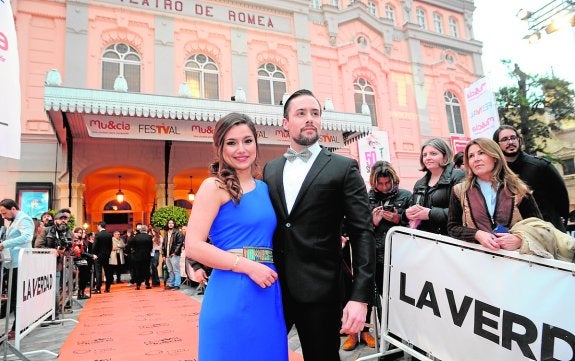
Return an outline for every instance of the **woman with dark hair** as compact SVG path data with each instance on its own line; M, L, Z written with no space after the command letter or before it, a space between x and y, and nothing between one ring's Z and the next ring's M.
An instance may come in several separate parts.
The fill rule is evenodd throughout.
M447 235L447 222L449 201L452 187L461 181L465 174L463 170L455 169L452 160L452 152L449 146L443 139L438 138L434 138L425 142L421 147L420 160L421 170L427 173L415 183L412 197L410 203L411 206L405 211L405 217L409 221L410 227L439 234Z
M281 293L272 255L272 238L277 222L266 184L259 180L254 179L258 152L257 135L254 123L245 115L231 112L216 123L213 139L217 159L210 167L210 177L203 181L196 195L187 228L185 250L187 257L213 268L209 286L206 290L199 319L199 360L229 360L231 355L248 360L288 360L287 335L283 314ZM236 328L229 325L241 325ZM206 242L209 237L211 244Z
M508 166L499 145L489 138L478 138L468 142L464 153L467 175L463 182L455 186L451 196L448 228L450 236L456 238L467 241L476 241L490 250L516 250L521 246L522 238L508 232L519 221L531 217L541 218L541 214L535 201L528 187Z
M371 188L368 193L370 209L372 213L372 221L374 229L376 244L376 264L375 281L378 294L382 295L383 290L384 258L384 252L385 240L388 230L394 226L403 225L402 216L409 204L411 196L411 192L407 190L399 188L400 179L391 163L384 161L377 161L372 166L370 170L370 184ZM366 344L370 347L375 347L375 341L369 333L369 328L365 326L359 338L357 334L349 335L342 347L343 350L348 351L355 349L357 345L360 341ZM369 307L366 319L368 324L371 317L371 307Z

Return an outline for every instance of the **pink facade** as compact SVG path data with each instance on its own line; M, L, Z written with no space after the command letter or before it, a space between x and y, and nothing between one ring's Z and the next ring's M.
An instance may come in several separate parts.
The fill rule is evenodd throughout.
M21 161L1 160L0 192L11 198L16 182L53 182L54 190L52 208L70 206L81 222L95 223L103 218L105 204L113 200L118 187L116 175L123 174L122 188L133 210L130 222L147 221L152 209L186 197L190 187L190 175L196 189L206 173L206 165L211 161L211 146L208 142L174 141L166 180L165 143L169 138L150 141L140 139L94 138L88 134L84 120L88 114L99 114L93 107L87 110L86 99L78 99L79 91L103 89L103 55L112 44L127 44L139 55L139 93L150 95L144 110L157 104L168 108L181 91L187 59L198 54L206 55L217 67L217 99L213 99L215 109L231 109L239 104L229 101L241 87L245 92L245 112L254 115L258 124L281 127L281 108L276 97L272 115L267 119L261 116L262 105L258 68L264 64L273 64L282 71L287 94L304 87L312 89L321 102L333 102L333 130L344 139L338 152L357 158L357 138L369 132L370 115L359 115L354 82L368 82L370 91L360 93L374 96L378 129L388 132L392 163L399 169L403 187L410 188L421 175L418 162L420 144L430 137L449 137L468 133L463 89L481 76L481 43L473 39L470 23L474 7L472 1L354 1L340 0L337 7L333 1L182 1L110 0L74 1L12 0L18 36L21 67L22 106L22 157ZM113 113L114 106L129 98L132 90L127 93L110 90L96 93L106 113L129 123L133 114ZM446 111L446 91L458 99L463 131L449 132L450 115ZM267 144L262 146L262 163L284 152L285 146ZM199 108L189 110L196 120L211 121L218 119ZM45 84L47 75L54 68L61 75L62 84ZM70 100L58 98L58 104L47 102L60 89ZM61 105L78 104L83 107L63 110ZM442 35L436 29L436 19L441 19ZM168 118L147 115L161 123ZM60 127L69 124L70 134ZM184 119L175 114L172 120Z

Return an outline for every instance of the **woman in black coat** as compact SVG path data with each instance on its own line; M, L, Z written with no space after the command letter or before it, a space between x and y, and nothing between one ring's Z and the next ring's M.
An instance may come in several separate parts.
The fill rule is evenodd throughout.
M443 139L437 138L433 138L424 143L421 148L420 159L421 170L427 173L415 183L413 193L410 202L410 206L405 212L405 217L409 222L410 227L434 233L447 235L447 225L449 204L452 187L463 179L465 175L464 171L460 169L455 169L452 160L453 154L449 146Z

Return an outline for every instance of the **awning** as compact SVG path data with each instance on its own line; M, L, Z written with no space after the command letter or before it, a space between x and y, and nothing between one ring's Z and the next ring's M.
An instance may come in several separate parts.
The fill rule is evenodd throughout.
M246 114L252 118L256 124L264 129L282 127L283 106L256 104L233 101L210 100L182 97L79 88L45 85L44 105L60 143L66 143L66 127L69 126L70 135L74 138L98 137L138 139L153 139L139 136L134 138L134 132L126 132L118 134L97 134L89 126L96 116L101 122L120 117L129 123L131 118L140 127L147 122L153 127L154 122L165 126L185 122L215 122L230 112L237 112ZM372 128L370 115L329 111L324 111L322 117L323 133L329 134L334 132L341 135L340 143L347 143L360 136L370 133ZM167 131L160 137L152 138L159 140L177 140L202 141L200 136L197 140L188 134L187 139L179 139Z

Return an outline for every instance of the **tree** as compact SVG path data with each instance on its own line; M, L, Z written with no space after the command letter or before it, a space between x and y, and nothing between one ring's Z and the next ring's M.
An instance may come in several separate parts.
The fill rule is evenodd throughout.
M575 91L570 88L570 83L554 76L549 77L535 76L524 73L516 63L513 70L509 73L511 77L517 79L517 87L506 87L500 88L496 95L501 123L511 125L518 129L522 137L526 153L535 154L539 152L545 153L547 143L552 131L560 130L563 122L575 119ZM509 61L502 62L509 65Z
M181 207L173 206L167 206L155 210L151 218L151 222L152 226L162 229L166 227L168 220L173 219L175 223L175 227L180 227L187 224L188 219L188 215L186 209Z

